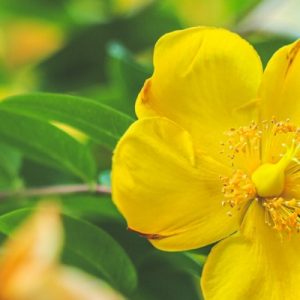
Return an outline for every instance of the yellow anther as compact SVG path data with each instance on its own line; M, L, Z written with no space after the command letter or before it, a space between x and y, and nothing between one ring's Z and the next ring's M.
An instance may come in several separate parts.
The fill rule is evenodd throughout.
M221 204L230 208L226 215L231 216L234 209L242 209L246 203L255 199L261 203L265 211L265 220L267 224L281 234L284 233L289 235L294 232L300 232L300 200L293 198L293 191L290 186L293 180L299 182L300 176L300 128L295 125L288 120L278 121L275 117L270 120L262 121L258 123L251 122L249 126L245 126L234 129L233 128L226 132L228 139L222 144L223 148L222 152L226 154L232 160L231 165L235 169L231 177L222 177L224 199Z
M281 233L287 233L289 234L293 232L299 232L300 226L300 220L299 216L300 212L299 206L300 202L295 199L286 200L281 197L276 198L264 199L263 205L266 210L266 223Z
M221 179L223 183L223 190L225 200L222 203L223 206L228 205L232 208L235 207L239 210L243 204L249 200L254 198L256 194L255 188L249 177L244 173L240 170L238 170L230 177L222 177Z

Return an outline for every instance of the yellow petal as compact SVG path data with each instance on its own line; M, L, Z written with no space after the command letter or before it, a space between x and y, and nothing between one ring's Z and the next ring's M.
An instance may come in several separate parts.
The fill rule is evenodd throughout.
M235 34L223 29L197 27L165 34L156 44L154 55L154 74L145 84L138 98L136 105L137 117L142 118L155 115L164 116L176 122L188 130L198 144L209 152L218 152L217 147L224 138L223 132L231 127L248 124L255 116L252 111L253 106L247 104L256 97L262 74L262 68L260 60L254 49L244 40Z
M1 285L0 294L0 298L7 299L27 299L26 297L38 289L47 276L51 273L54 267L61 247L62 237L62 230L59 216L59 212L57 208L54 204L47 204L38 208L37 212L26 221L7 243L4 247L0 263L0 279Z
M226 214L227 210L221 204L223 197L221 184L219 176L227 174L231 171L208 156L196 157L191 137L188 132L174 122L164 118L157 117L140 120L134 123L125 134L117 146L113 160L113 173L112 177L113 199L121 212L127 220L129 228L140 233L149 239L156 247L170 251L195 248L214 242L232 233L237 227L237 217L230 217Z
M274 116L280 121L288 118L299 125L300 109L300 87L299 83L300 73L300 41L281 48L273 55L266 68L259 94L261 101L261 119L270 119Z
M300 282L300 267L299 254L300 248L299 235L293 236L290 239L286 237L282 240L277 232L265 224L264 211L262 207L258 202L254 202L250 207L242 226L241 233L226 239L215 246L209 256L205 266L202 278L202 287L204 294L206 300L222 300L226 299L235 300L249 299L254 300L271 300L294 299L300 299L299 280Z

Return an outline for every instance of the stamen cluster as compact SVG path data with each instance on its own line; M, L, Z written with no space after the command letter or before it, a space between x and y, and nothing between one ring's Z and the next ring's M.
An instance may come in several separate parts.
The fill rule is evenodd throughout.
M245 153L248 151L253 149L258 150L262 132L259 129L258 124L255 122L253 120L249 126L244 126L237 129L233 128L232 128L224 134L228 136L227 144L229 149L235 153L241 153L239 152Z
M285 176L293 179L300 176L299 156L300 144L300 128L295 125L288 119L284 121L277 121L274 116L270 121L264 121L257 123L253 121L248 126L244 126L236 129L232 128L225 133L228 138L227 142L222 144L224 147L223 153L227 153L232 162L232 167L235 169L231 177L220 177L223 185L222 191L225 199L222 201L222 205L239 210L248 202L255 199L261 202L265 210L265 222L274 229L281 233L300 232L300 200L286 196L284 192L276 197L270 195L270 197L260 196L257 191L256 186L251 179L253 172L263 165L277 164L284 159L287 161L285 172ZM285 183L285 190L291 185ZM244 169L240 167L244 165L248 166ZM231 209L227 215L232 215ZM262 185L263 183L265 177L262 177Z
M294 199L287 200L282 197L266 199L263 200L263 205L265 209L265 220L267 224L276 230L280 232L291 233L295 231L300 233L300 201L293 198Z
M240 210L244 203L251 199L253 199L256 195L256 190L254 185L251 180L247 174L240 170L236 170L231 177L222 177L220 178L223 184L222 192L223 192L225 199L222 203L223 206L228 205L232 208L236 208ZM232 213L228 212L229 216Z

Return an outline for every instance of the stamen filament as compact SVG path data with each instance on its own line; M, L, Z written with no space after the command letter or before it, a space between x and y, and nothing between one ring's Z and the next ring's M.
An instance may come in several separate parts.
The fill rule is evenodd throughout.
M300 187L300 129L288 120L278 122L274 116L270 121L263 121L259 123L251 122L249 126L244 126L237 129L231 128L226 134L228 138L227 142L222 143L223 149L221 153L227 153L232 162L232 165L235 169L231 177L222 177L224 200L222 202L223 206L229 206L230 210L226 213L231 217L233 208L239 210L247 203L256 199L261 202L265 210L265 222L280 233L284 232L288 233L300 231L300 201L298 198L290 195L296 194Z

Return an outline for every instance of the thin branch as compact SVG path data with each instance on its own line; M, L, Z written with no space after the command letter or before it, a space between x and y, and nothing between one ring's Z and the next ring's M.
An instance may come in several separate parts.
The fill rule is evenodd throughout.
M56 195L70 194L79 193L88 193L107 194L111 193L110 189L106 187L101 185L97 185L92 187L88 185L84 184L78 184L74 185L61 185L45 187L36 188L32 188L20 190L12 190L8 191L0 192L0 200L3 200L14 197L22 198L27 197L41 196Z

